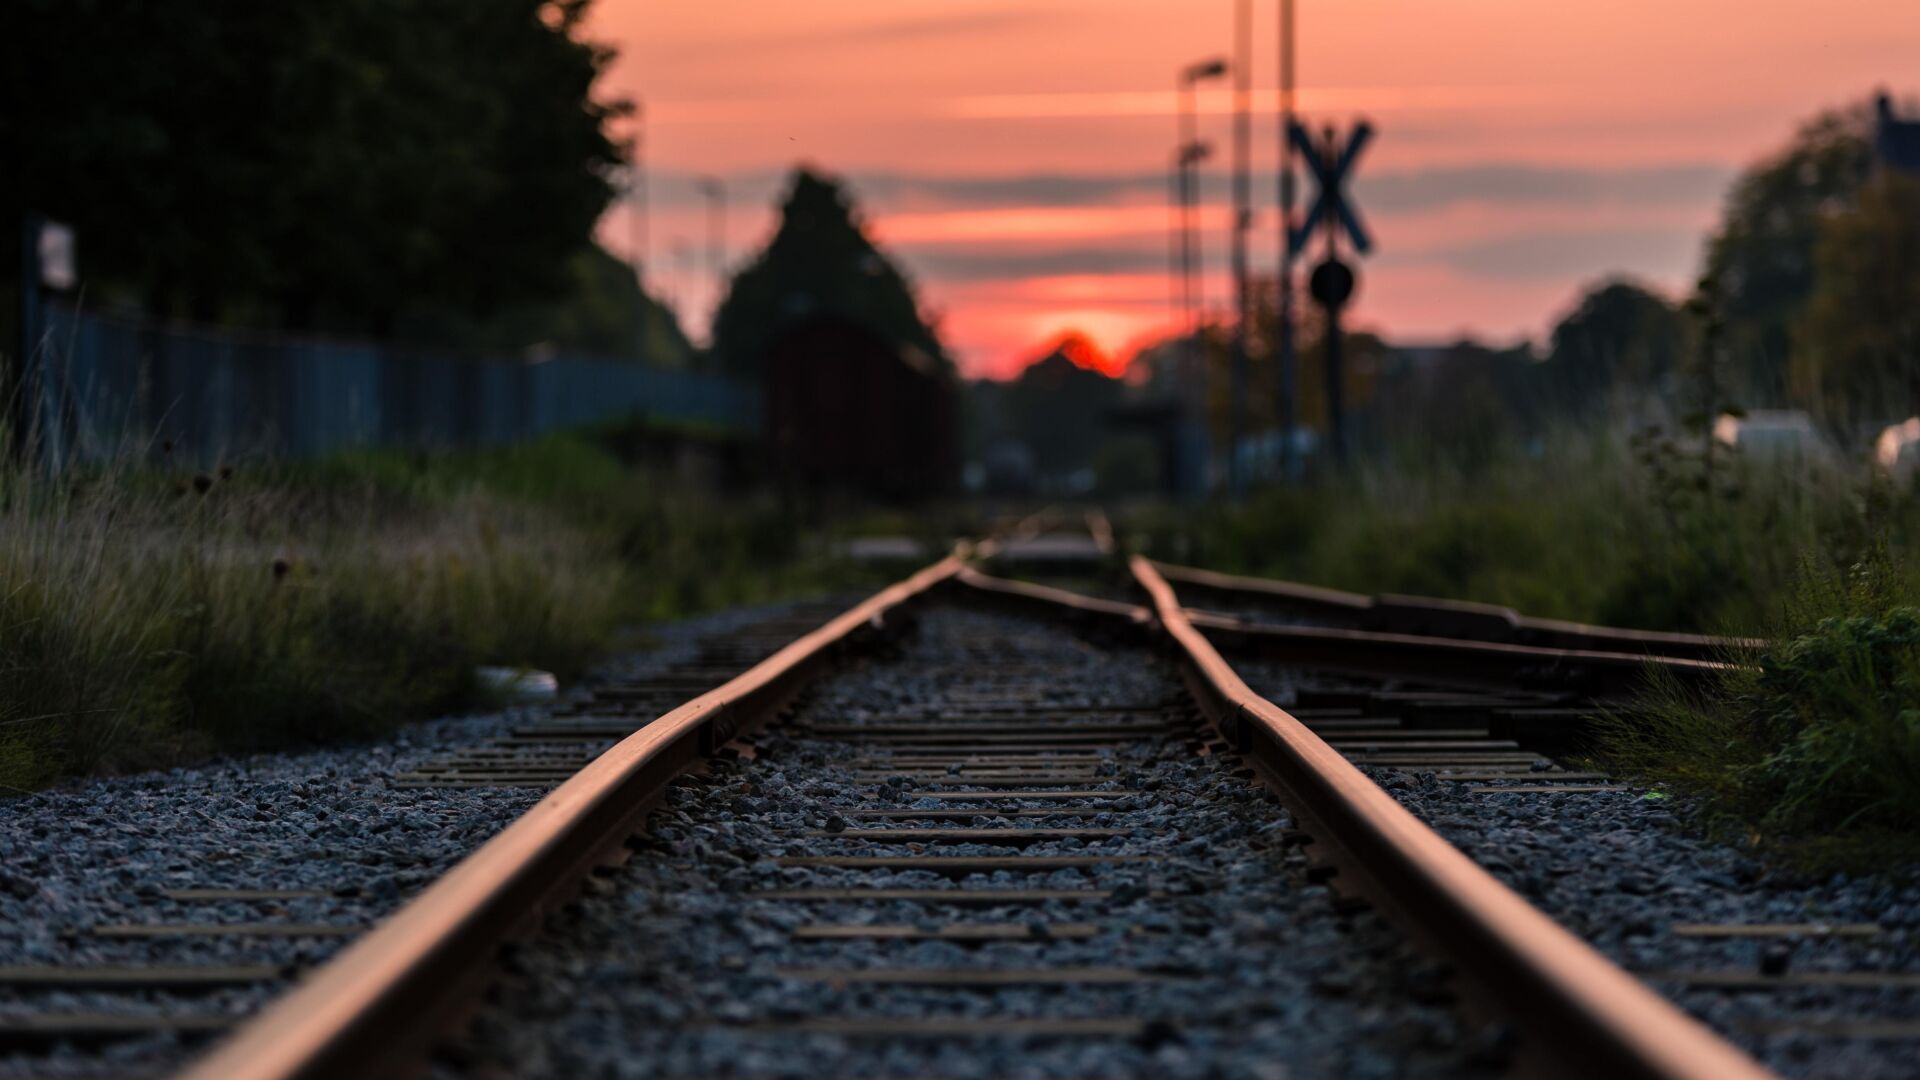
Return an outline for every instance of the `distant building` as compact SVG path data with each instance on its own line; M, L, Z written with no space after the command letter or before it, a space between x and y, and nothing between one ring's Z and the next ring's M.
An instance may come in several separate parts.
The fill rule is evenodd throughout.
M1875 152L1880 161L1893 168L1905 171L1920 172L1920 120L1903 120L1895 116L1892 100L1888 94L1880 93L1876 100Z

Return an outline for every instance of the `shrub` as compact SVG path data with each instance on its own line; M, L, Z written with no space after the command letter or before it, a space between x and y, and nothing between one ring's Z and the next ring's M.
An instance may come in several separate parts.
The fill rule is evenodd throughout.
M1611 719L1605 726L1602 754L1617 766L1700 798L1711 829L1812 865L1863 865L1890 853L1909 858L1920 854L1914 823L1920 821L1920 613L1901 574L1883 556L1837 577L1810 567L1765 647L1742 657L1703 692L1686 693L1667 683L1651 694L1645 715Z

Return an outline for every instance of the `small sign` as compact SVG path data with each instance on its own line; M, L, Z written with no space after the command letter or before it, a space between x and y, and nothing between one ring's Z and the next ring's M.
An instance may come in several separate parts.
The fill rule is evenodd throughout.
M1297 122L1290 127L1289 138L1304 160L1317 182L1318 191L1308 212L1292 230L1291 246L1294 251L1302 251L1313 232L1323 226L1344 228L1356 253L1368 254L1372 247L1371 238L1345 190L1345 185L1361 152L1373 134L1372 126L1364 120L1357 123L1343 146L1331 135L1326 145L1317 145L1308 130Z
M1309 281L1310 293L1324 308L1334 309L1344 306L1351 298L1355 290L1356 278L1352 269L1343 261L1336 257L1329 257L1318 264L1311 273Z
M74 232L71 227L57 222L43 221L40 226L37 244L40 280L45 287L56 290L71 289L77 282Z

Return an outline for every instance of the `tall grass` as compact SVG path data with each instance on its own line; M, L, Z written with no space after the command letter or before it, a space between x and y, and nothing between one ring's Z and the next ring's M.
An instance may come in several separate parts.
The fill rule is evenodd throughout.
M1698 797L1711 831L1814 867L1912 865L1920 856L1920 610L1906 573L1881 553L1836 573L1811 564L1764 638L1769 644L1748 654L1728 656L1733 665L1705 690L1688 691L1671 683L1659 683L1636 714L1607 718L1600 745L1612 766Z
M313 490L370 490L397 502L434 504L473 489L528 507L556 527L575 530L596 538L627 570L617 599L622 616L632 619L662 619L855 582L856 569L832 561L817 541L816 530L792 508L766 493L722 492L712 481L679 477L667 466L634 463L621 451L631 432L610 428L552 435L522 443L474 451L416 452L365 450L283 467L281 475L290 483Z
M0 469L0 788L26 791L65 776L165 764L208 754L368 737L405 721L484 702L472 674L480 664L524 665L575 675L631 623L818 588L838 580L773 500L724 497L619 457L608 433L570 433L500 449L436 453L361 451L311 462L259 463L209 472L129 461L49 480L29 468Z
M1910 483L1892 483L1859 463L1746 461L1722 449L1711 463L1669 441L1568 433L1544 446L1508 451L1473 469L1427 461L1358 469L1304 488L1264 493L1242 506L1140 515L1123 526L1162 557L1374 593L1401 592L1509 604L1522 612L1653 629L1715 632L1762 638L1769 644L1702 689L1663 685L1607 723L1598 751L1607 765L1696 798L1711 831L1818 867L1920 859L1920 499Z
M1710 479L1673 446L1637 443L1571 431L1540 447L1514 448L1472 469L1430 460L1363 466L1303 487L1263 491L1241 505L1139 514L1124 525L1162 558L1373 593L1395 592L1503 603L1528 613L1654 629L1750 633L1771 625L1809 557L1830 568L1851 565L1878 541L1890 538L1898 555L1920 534L1920 501L1849 465L1720 461Z
M310 489L243 472L172 477L124 467L50 483L21 470L6 475L0 548L0 784L27 789L63 775L178 760L203 753L355 737L473 699L472 670L477 663L522 664L575 672L605 638L616 616L623 569L607 545L477 488L433 503L393 499L373 489Z

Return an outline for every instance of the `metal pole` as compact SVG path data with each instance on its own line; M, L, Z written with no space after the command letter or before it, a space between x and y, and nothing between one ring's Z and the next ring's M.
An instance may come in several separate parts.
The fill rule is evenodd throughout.
M1195 227L1198 163L1196 156L1195 67L1182 70L1179 80L1176 162L1178 180L1181 317L1182 351L1188 378L1196 380L1200 388L1201 418L1211 444L1211 424L1206 421L1212 381L1199 336L1201 289L1196 280L1199 257L1198 236Z
M1246 396L1248 372L1248 268L1247 233L1250 222L1250 135L1251 0L1235 0L1235 37L1232 217L1230 237L1234 298L1234 319L1230 437L1228 467L1230 497L1238 501L1246 484L1240 461L1240 445L1246 429Z
M1180 149L1177 145L1168 171L1168 277L1170 318L1178 333L1185 325L1185 313L1183 292L1184 280L1184 268L1182 260L1182 242L1183 234L1181 217L1184 206L1184 163Z
M1201 80L1225 75L1229 66L1224 59L1214 58L1189 64L1180 71L1177 82L1179 97L1177 109L1179 143L1177 156L1181 214L1181 287L1185 309L1182 330L1186 338L1185 354L1203 386L1203 417L1209 412L1212 375L1201 337L1205 306L1205 275L1200 231L1197 225L1201 200L1199 165L1208 154L1198 137L1195 86ZM1210 421L1206 425L1210 443L1212 432Z
M1197 337L1206 323L1206 273L1204 265L1203 233L1199 227L1202 202L1200 165L1206 159L1198 142L1191 145L1188 163L1186 198L1188 205L1188 270L1190 285L1190 333Z
M1280 0L1279 50L1280 78L1279 104L1280 108L1279 135L1281 158L1279 181L1280 220L1279 225L1281 258L1278 270L1278 418L1281 440L1281 468L1283 481L1290 482L1296 478L1294 451L1296 420L1297 370L1295 293L1293 275L1297 255L1293 238L1295 199L1294 151L1290 134L1294 119L1294 0Z
M1182 75L1177 157L1180 179L1181 254L1184 330L1190 336L1196 331L1199 317L1198 312L1200 294L1194 281L1198 259L1198 249L1194 218L1197 199L1197 162L1192 153L1196 142L1195 94L1193 76L1188 72Z
M1343 365L1343 334L1340 314L1343 304L1327 304L1324 308L1326 314L1325 347L1328 412L1328 438L1334 461L1344 466L1346 459ZM1326 239L1326 258L1331 261L1337 258L1339 223L1334 210L1334 200L1328 198L1323 228ZM1324 160L1337 163L1339 147L1336 133L1330 124L1324 131Z

